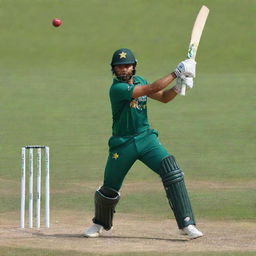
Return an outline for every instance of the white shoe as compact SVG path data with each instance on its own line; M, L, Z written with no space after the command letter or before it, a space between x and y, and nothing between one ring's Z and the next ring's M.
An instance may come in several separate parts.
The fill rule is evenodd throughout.
M103 229L103 226L102 226L98 224L93 224L93 225L84 231L83 236L91 238L98 237L100 237L98 236L102 233Z
M190 225L180 230L180 233L183 235L188 235L190 239L193 239L198 238L203 236L203 233L197 229L194 225Z

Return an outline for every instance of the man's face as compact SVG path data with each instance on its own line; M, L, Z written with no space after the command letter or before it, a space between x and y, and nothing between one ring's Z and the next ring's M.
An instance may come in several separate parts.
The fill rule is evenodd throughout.
M122 80L123 81L129 81L133 75L133 72L134 68L133 64L120 64L122 65L118 65L114 66L114 72L117 77L118 78Z

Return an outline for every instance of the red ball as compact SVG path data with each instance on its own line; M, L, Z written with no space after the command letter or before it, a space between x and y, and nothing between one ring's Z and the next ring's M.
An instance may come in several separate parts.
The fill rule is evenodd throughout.
M56 27L59 27L62 23L62 21L60 19L56 18L52 20L52 25Z

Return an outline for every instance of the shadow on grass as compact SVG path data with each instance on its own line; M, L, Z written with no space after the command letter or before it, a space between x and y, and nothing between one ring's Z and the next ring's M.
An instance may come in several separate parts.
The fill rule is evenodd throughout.
M33 233L31 234L37 236L41 237L45 237L60 238L70 238L89 239L128 239L145 240L149 240L173 242L186 242L190 241L188 239L184 239L166 238L139 236L105 236L103 235L97 238L87 238L80 234L49 234L37 233Z
M186 242L190 240L186 239L181 239L167 238L169 239L165 238L151 237L135 236L102 236L99 238L103 238L103 239L107 238L114 239L132 239L145 240L149 240L164 241L171 242L169 241L176 242Z

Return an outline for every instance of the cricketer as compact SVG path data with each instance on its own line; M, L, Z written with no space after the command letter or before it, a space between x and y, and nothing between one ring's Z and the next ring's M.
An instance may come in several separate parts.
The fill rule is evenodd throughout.
M150 128L147 115L147 101L148 97L161 102L166 103L172 100L181 93L182 84L185 84L187 88L193 88L193 78L195 77L196 63L193 59L187 59L179 63L174 71L159 79L152 83L148 83L143 77L136 75L136 69L137 61L132 51L126 48L122 48L115 51L112 57L111 66L113 77L113 82L110 88L109 94L112 110L112 135L109 140L109 155L105 168L103 185L95 191L95 214L92 220L92 226L85 230L83 235L86 237L98 237L102 233L103 229L108 230L112 229L115 208L120 198L120 191L124 178L136 160L140 160L153 171L160 176L171 208L175 217L179 230L182 235L186 235L191 239L197 238L203 236L203 233L197 229L195 219L184 180L184 175L174 156L168 152L166 148L160 143L157 131ZM170 88L166 87L176 79L176 85Z

